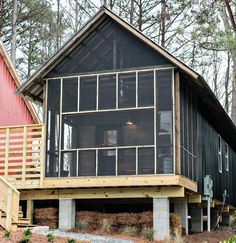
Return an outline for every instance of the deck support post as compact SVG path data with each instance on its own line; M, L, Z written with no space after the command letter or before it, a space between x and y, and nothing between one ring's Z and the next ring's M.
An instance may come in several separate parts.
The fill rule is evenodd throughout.
M192 207L191 210L191 232L202 232L203 230L203 208L201 207Z
M75 228L75 215L76 211L75 204L75 200L73 199L59 199L59 229L67 230L70 229Z
M27 200L27 204L26 217L27 218L29 219L30 224L33 224L33 213L34 207L33 200Z
M169 198L165 198L161 197L163 198L153 198L153 222L154 236L154 240L164 240L168 238L169 238L170 232L169 208Z
M175 202L174 205L174 212L179 214L181 218L181 222L182 228L184 228L186 236L187 234L188 236L188 206L187 202Z

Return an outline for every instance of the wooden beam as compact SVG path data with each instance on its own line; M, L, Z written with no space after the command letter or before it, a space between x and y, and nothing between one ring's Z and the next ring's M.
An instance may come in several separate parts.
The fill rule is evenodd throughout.
M166 197L184 197L185 193L183 188L185 187L175 186L173 187L146 187L124 188L106 188L80 189L76 188L70 189L59 189L27 190L22 191L20 197L21 200L47 200L67 198L80 199L103 199L108 198L112 199L123 198L143 198Z
M184 177L177 175L154 175L150 176L119 176L89 177L67 178L45 178L43 182L43 188L47 189L54 188L76 188L81 187L79 188L98 187L110 187L143 186L182 186L191 191L197 192L197 184L193 181Z
M173 202L186 202L191 204L200 203L202 202L202 198L200 194L194 194L192 195L185 195L185 197L183 198L174 198L170 200Z

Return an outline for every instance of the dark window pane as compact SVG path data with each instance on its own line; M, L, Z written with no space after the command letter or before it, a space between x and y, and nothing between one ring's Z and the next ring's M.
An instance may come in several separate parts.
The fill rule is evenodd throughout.
M116 75L105 75L99 77L99 109L112 109L116 108Z
M59 169L58 159L59 141L60 119L60 98L61 84L60 79L55 79L53 80L49 80L48 83L48 97L50 97L47 101L47 151L46 172L46 176L50 177L54 177L58 176L59 172L58 167Z
M173 160L172 147L158 147L157 150L157 174L172 174L173 172Z
M61 166L60 177L71 177L76 176L76 170L77 158L76 151L72 151L74 152L62 152L61 161Z
M81 77L80 80L80 109L81 111L88 110L95 110L96 108L96 101L97 83L97 78L96 76L93 76L89 77Z
M99 150L98 153L98 175L116 175L116 152L113 148L112 150Z
M139 148L138 151L138 174L154 174L154 148Z
M119 77L118 83L119 85L118 96L119 104L119 108L135 107L136 105L136 74L134 73L128 73L124 74L120 74Z
M78 165L79 165L78 171L78 175L81 176L95 176L96 174L96 151L94 150L91 150L87 151L79 151L79 161Z
M149 72L140 72L138 75L138 106L152 106L154 103L154 76L153 71Z
M136 149L119 149L118 152L118 174L121 175L135 175L136 173Z
M76 78L64 78L63 81L63 92L62 107L62 111L65 112L70 112L77 111L78 99L78 79Z

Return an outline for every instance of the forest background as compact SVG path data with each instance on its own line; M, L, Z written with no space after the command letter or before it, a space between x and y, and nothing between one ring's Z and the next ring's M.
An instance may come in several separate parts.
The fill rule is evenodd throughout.
M24 81L36 70L73 35L104 5L121 17L192 68L204 77L226 111L231 117L236 125L236 0L209 0L205 1L199 0L51 0L0 0L0 36L11 55L12 61L23 81Z

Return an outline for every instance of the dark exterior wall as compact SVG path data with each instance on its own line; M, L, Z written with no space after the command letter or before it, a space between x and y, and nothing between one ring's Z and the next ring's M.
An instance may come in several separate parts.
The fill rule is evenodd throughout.
M189 126L196 127L196 134L193 129L192 140L196 147L195 153L196 157L195 164L189 169L193 171L189 173L189 170L186 170L191 163L190 158L186 152L184 154L181 148L181 174L189 178L193 175L195 175L194 179L198 184L198 191L203 194L203 179L205 175L211 175L213 180L213 197L218 200L223 201L223 196L225 189L228 195L226 202L232 205L236 206L236 193L233 189L234 184L233 175L236 171L236 158L235 145L230 142L231 141L220 128L219 123L215 118L213 113L201 99L197 94L195 87L188 85L191 83L182 77L181 80L180 91L181 121L181 145L188 149L189 139L189 135L186 137L186 130ZM219 172L218 161L219 134L222 147L222 173ZM228 144L229 152L229 171L227 171L225 167L226 163L225 148L225 144ZM186 117L182 114L186 114L186 111L192 111L193 115ZM191 104L190 100L196 100L196 104L194 103Z
M53 77L70 75L93 72L116 70L161 65L171 65L171 63L164 57L148 46L113 20L107 16L101 24L71 51L46 77Z
M21 125L32 124L33 120L31 115L23 99L15 94L17 87L11 75L9 70L4 61L2 56L0 54L0 126Z

